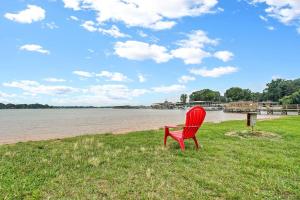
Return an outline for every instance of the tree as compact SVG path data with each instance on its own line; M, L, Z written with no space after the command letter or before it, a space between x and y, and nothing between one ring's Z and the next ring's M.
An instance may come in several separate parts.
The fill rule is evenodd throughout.
M266 88L264 89L263 94L264 100L277 101L278 101L285 96L288 96L292 94L298 90L300 86L300 82L299 79L297 79L293 81L292 80L276 79L277 80L273 80L269 83L268 83Z
M241 101L241 100L245 101L249 101L253 99L253 96L251 90L247 89L243 89L238 87L233 87L225 91L225 96L227 99L227 101Z
M251 94L251 100L254 101L258 101L256 102L262 101L262 96L263 98L262 93L258 92L254 92L252 93Z
M300 88L299 90L288 96L286 96L281 99L280 98L280 103L283 104L300 104Z
M187 100L187 94L181 94L180 99L180 101L184 104L186 104Z
M0 109L5 109L6 107L6 105L2 103L0 103Z
M190 96L190 101L210 101L219 102L221 97L220 93L217 91L213 91L209 89L204 89L202 90L193 92Z

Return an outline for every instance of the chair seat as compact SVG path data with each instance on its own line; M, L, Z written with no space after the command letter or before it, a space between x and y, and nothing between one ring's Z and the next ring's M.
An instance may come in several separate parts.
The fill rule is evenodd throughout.
M169 134L175 138L179 139L183 138L183 130L179 130L177 131L171 131Z

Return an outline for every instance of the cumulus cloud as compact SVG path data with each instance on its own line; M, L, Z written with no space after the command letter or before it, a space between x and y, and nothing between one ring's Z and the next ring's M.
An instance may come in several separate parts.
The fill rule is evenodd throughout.
M91 86L88 90L90 93L99 96L105 96L111 99L131 99L132 97L136 97L144 94L148 92L148 90L144 89L130 89L125 85L93 85L95 86Z
M0 98L8 98L16 96L14 95L16 94L11 94L5 93L0 91Z
M84 78L89 78L95 76L95 74L90 72L82 71L73 71L73 74L77 75Z
M9 103L13 102L13 99L12 98L16 96L15 94L11 94L5 93L0 91L0 104L1 102L4 103Z
M113 26L109 29L98 28L98 30L99 32L104 34L105 35L109 35L115 38L118 38L129 37L129 35L122 33L118 27L114 25L111 25Z
M228 51L218 51L214 53L214 57L215 57L223 61L223 62L227 62L227 61L231 60L234 55L232 52Z
M57 26L55 22L50 22L45 24L47 28L51 29L51 30L60 28L58 26L58 24Z
M121 73L117 72L102 71L98 74L95 75L98 77L103 77L107 78L111 81L117 81L121 82L123 81L127 81L129 80L128 77Z
M80 1L78 0L63 0L64 4L64 5L66 8L70 8L74 10L80 10Z
M20 11L17 13L7 13L3 16L6 18L13 21L20 23L27 24L31 24L31 23L43 20L45 18L46 12L44 9L38 6L34 5L27 5L27 9Z
M21 50L35 52L36 52L44 54L50 54L50 51L45 49L41 46L36 44L28 44L21 46L20 49Z
M147 81L146 77L142 74L138 74L138 79L140 83L143 83Z
M97 31L105 35L107 35L111 36L115 38L129 37L129 35L122 33L119 28L115 25L112 25L111 28L107 29L100 27L99 26L99 25L92 21L85 21L81 26L85 29L90 32L95 32Z
M71 16L68 18L75 21L79 21L79 18L75 16Z
M296 0L253 0L249 3L255 4L260 3L264 3L267 7L265 10L266 14L270 17L274 18L278 20L282 23L286 25L289 25L293 24L297 26L298 27L300 27L300 1Z
M177 92L181 91L185 89L185 86L184 85L174 84L175 85L165 86L154 87L151 89L155 92L160 93L170 93Z
M128 87L125 85L120 84L116 85L109 84L105 84L103 85L95 85L89 86L86 90L85 88L85 92L77 96L75 96L71 98L60 98L54 99L54 102L59 104L68 105L97 105L101 106L108 105L113 105L132 104L132 99L136 97L138 97L147 93L151 91L144 89L132 89Z
M275 27L271 26L267 26L266 28L271 31L275 30Z
M92 21L86 21L82 24L81 25L82 27L87 30L91 32L93 32L97 31L96 24Z
M265 17L261 15L260 14L259 18L264 21L267 22L268 20L269 19Z
M196 80L196 78L192 76L184 75L182 76L178 79L179 84L180 83L187 83L187 82Z
M187 38L180 40L175 43L178 46L172 50L168 50L166 47L155 44L151 44L143 42L130 40L125 42L117 42L115 45L115 54L121 57L126 58L132 60L142 60L151 59L158 63L166 62L174 58L182 59L185 64L201 64L203 59L208 57L212 57L212 54L208 51L204 49L210 45L214 46L218 44L218 40L209 38L205 32L201 30L195 30L186 35ZM224 61L225 62L229 60L233 57L233 53L226 51L221 51L216 53L215 52L215 57Z
M139 36L144 38L147 37L148 37L148 35L142 31L140 30L137 32Z
M193 30L195 31L191 31L188 35L186 33L187 39L180 40L175 43L179 46L178 48L171 51L171 54L176 58L182 59L183 60L185 64L201 64L203 59L207 57L211 57L211 54L205 50L203 49L208 45L212 45L214 46L218 44L218 40L209 38L205 32L201 30Z
M104 0L95 0L91 1L85 0L63 0L66 8L70 8L74 10L78 10L82 9L91 10L95 11L97 15L97 21L101 24L110 21L120 21L124 23L128 26L136 26L158 30L167 29L172 28L176 24L176 20L188 16L199 16L203 14L210 13L214 12L214 9L218 2L217 0L176 0L176 2L173 0L166 0L162 1L158 0L147 1L133 0L125 0L127 1L119 0L108 1Z
M78 90L72 87L66 86L55 86L43 85L35 81L27 80L24 80L20 81L15 81L11 82L3 83L3 86L7 87L18 88L29 94L34 95L40 94L51 95L62 95L78 91Z
M169 61L172 57L168 52L168 51L164 46L160 46L155 44L149 44L144 42L134 41L128 41L124 42L117 42L114 47L115 51L115 54L121 57L126 58L132 60L144 60L151 59L158 63L161 63Z
M199 48L177 48L179 49L172 50L171 53L175 58L178 58L183 60L185 64L198 64L202 63L202 60L207 57L210 57L210 53L203 50Z
M53 78L45 78L44 81L51 82L66 82L66 80L65 79Z
M178 46L185 48L204 48L206 44L207 45L212 45L214 46L218 44L218 40L216 39L212 39L207 36L207 33L202 30L194 30L187 34L186 33L187 39L180 40L177 42L176 42Z
M190 73L194 74L195 75L199 75L205 77L211 77L216 78L224 75L233 73L238 71L238 68L230 66L225 66L227 67L218 67L208 70L210 69L202 68L198 69L196 68L190 69Z
M108 78L107 79L107 80L112 81L116 81L120 82L125 81L130 81L130 79L125 75L121 73L117 72L112 72L104 70L99 73L83 71L73 71L73 74L75 74L81 77L82 78L100 77Z

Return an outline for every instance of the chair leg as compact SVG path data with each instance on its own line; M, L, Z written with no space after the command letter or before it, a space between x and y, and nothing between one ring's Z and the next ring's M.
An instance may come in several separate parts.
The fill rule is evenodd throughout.
M196 149L199 149L199 145L196 137L193 137L193 139L195 143ZM200 147L201 149L201 146Z
M183 152L185 150L185 146L183 138L182 140L179 140L180 147Z
M166 133L165 132L164 141L164 146L166 146L168 134Z

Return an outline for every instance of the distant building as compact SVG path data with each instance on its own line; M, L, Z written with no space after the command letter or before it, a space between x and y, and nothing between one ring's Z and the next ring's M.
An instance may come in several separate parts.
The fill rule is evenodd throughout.
M175 104L171 102L166 101L162 103L155 103L151 105L151 108L156 109L173 109L175 108Z

